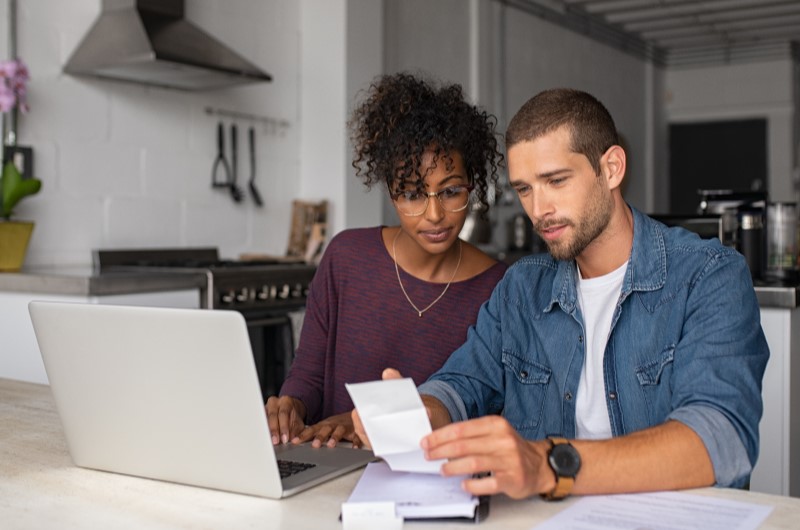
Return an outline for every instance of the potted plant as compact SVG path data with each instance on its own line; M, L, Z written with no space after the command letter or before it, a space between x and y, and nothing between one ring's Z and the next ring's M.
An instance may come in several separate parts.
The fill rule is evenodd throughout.
M12 221L12 215L16 206L22 198L37 193L41 187L41 181L33 178L24 179L13 162L9 160L4 162L0 176L0 271L16 271L21 268L33 228L33 222ZM0 110L3 114L20 110L25 113L28 109L26 99L26 83L28 79L27 69L21 60L16 59L8 61L0 61ZM8 142L8 138L15 134L6 135L8 127L3 127L3 153ZM16 138L12 138L12 145ZM4 124L9 120L3 120Z
M0 229L0 271L19 271L22 265L33 228L34 222L15 221L11 220L14 208L22 198L37 193L41 187L41 181L37 179L23 179L13 162L9 161L4 164L2 174L0 178Z

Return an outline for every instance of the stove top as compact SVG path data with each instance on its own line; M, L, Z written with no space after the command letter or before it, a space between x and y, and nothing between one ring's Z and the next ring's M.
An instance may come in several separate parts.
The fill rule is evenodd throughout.
M96 250L93 257L95 269L102 273L125 270L169 272L177 274L204 273L207 279L205 288L201 290L201 307L212 309L226 308L242 310L271 309L289 310L303 307L308 293L308 286L316 270L316 266L300 262L286 261L278 259L236 260L221 259L215 247L194 248Z

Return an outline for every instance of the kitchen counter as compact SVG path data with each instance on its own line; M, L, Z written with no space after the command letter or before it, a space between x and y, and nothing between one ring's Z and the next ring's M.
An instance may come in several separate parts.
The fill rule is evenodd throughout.
M69 267L33 268L17 273L0 273L0 292L44 293L50 295L93 296L101 296L196 289L206 288L207 279L204 273L200 273L142 272L135 271L98 273L90 267Z
M793 309L800 306L800 285L789 285L769 284L761 282L756 282L755 289L760 308L778 308Z

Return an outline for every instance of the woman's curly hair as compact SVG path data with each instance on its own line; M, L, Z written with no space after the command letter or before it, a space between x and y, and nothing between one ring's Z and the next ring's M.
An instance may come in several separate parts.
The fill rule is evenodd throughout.
M503 157L499 150L495 131L496 119L486 112L466 102L460 85L454 84L441 86L407 73L380 76L367 90L366 99L354 110L349 126L355 153L352 165L368 189L377 183L384 182L391 191L396 183L401 189L409 186L424 187L424 175L420 173L420 162L426 150L432 150L436 161L444 159L449 166L448 154L454 150L461 154L470 183L474 186L476 200L485 210L488 206L487 193L489 185L495 186Z

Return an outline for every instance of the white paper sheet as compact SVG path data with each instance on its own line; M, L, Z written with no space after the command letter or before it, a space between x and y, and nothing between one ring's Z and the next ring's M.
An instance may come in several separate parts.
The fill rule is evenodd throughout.
M397 517L409 518L473 517L480 500L460 488L464 477L447 477L422 473L399 472L391 470L385 462L373 462L368 465L343 508L351 509L348 505L364 506L379 505L388 501L394 502Z
M773 508L768 506L676 492L659 492L622 495L592 496L585 497L547 521L537 526L535 530L612 530L644 528L662 530L755 530L764 521Z
M405 471L423 473L439 473L444 460L429 461L425 459L420 444L421 439L432 431L428 416L413 380L409 378L384 380L345 385L358 412L375 455L384 459L394 471Z

